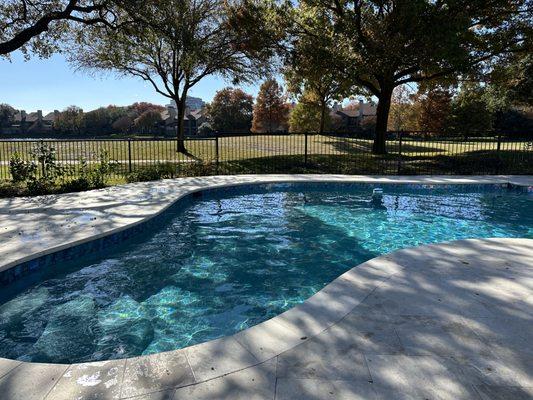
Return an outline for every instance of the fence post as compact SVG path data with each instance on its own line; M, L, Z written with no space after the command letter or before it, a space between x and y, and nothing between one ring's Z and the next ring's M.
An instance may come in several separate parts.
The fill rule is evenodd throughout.
M305 141L304 142L304 164L307 168L308 160L308 134L306 131L304 134Z
M498 174L500 173L501 155L500 157L501 141L501 132L498 132L497 143L497 161L496 170L496 174Z
M128 138L128 169L130 174L132 171L132 162L131 145L131 138Z
M399 132L399 139L398 158L398 162L397 173L399 176L401 172L402 160L402 144L403 132L401 129Z
M216 171L218 175L219 169L219 137L218 132L215 132L215 149L216 167Z

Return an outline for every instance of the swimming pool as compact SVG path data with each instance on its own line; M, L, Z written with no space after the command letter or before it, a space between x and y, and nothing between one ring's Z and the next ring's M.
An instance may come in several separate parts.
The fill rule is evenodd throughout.
M176 349L230 334L268 319L301 302L348 269L377 255L408 246L472 237L533 237L533 203L531 195L499 187L446 186L384 186L383 201L372 201L370 185L317 184L282 184L239 187L231 191L214 189L185 199L164 213L164 222L152 231L130 240L94 258L85 258L56 266L39 282L17 293L5 295L0 306L0 356L40 362L79 362L127 357Z

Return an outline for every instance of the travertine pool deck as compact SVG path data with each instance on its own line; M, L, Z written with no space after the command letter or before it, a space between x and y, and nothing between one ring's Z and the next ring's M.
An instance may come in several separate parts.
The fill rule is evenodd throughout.
M373 259L347 272L302 304L272 319L231 336L176 351L122 360L70 365L29 363L0 359L0 399L207 399L532 399L533 393L533 239L474 239L405 249ZM532 177L374 177L265 175L254 176L194 178L127 185L91 192L27 199L0 199L0 271L30 258L121 229L160 212L185 193L202 188L240 183L314 180L333 181L436 183L512 183L532 186Z

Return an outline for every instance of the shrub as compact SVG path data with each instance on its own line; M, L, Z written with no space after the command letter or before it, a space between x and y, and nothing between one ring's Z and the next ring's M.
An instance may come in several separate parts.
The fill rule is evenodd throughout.
M60 186L61 192L75 192L87 190L91 189L92 187L91 181L85 176L83 176L64 182Z
M166 162L168 163L158 163L154 165L145 167L137 170L128 174L126 178L127 182L151 181L156 180L168 178L174 178L176 175L176 166L172 163Z
M39 195L58 192L80 191L105 187L110 174L116 171L120 164L116 161L110 160L107 151L102 151L99 155L99 161L90 167L86 159L80 159L79 176L67 181L63 178L71 172L70 167L57 163L55 149L43 142L42 142L30 152L33 161L26 161L17 153L13 154L10 160L9 166L12 179L15 184L25 184L28 195ZM19 186L18 193L22 190L22 186ZM59 186L58 181L63 181Z
M29 180L43 180L53 185L57 179L63 177L67 168L57 163L55 148L44 142L41 142L33 149L29 153L37 164L39 171L35 169L35 173L30 176ZM41 176L39 179L37 175L40 171Z
M216 168L214 164L209 162L196 161L194 162L186 163L181 165L179 169L180 176L203 176L212 175L216 173Z
M14 153L11 157L9 163L9 168L11 176L13 181L17 183L28 181L31 177L36 175L37 167L35 162L27 161L23 160L19 153Z
M104 150L99 155L99 163L97 163L95 167L86 174L87 178L93 188L101 188L105 186L109 177L109 175L116 171L120 165L119 161L114 160L110 160L108 152ZM85 167L86 172L88 167Z
M39 178L35 179L30 179L27 184L28 195L40 195L49 194L53 193L57 191L57 187L49 180L45 178Z
M87 160L84 157L79 160L80 167L79 168L79 177L63 183L61 185L61 190L66 192L75 191L80 191L105 187L110 174L116 171L120 164L116 161L109 159L108 152L104 150L99 155L99 162L91 169L88 164Z

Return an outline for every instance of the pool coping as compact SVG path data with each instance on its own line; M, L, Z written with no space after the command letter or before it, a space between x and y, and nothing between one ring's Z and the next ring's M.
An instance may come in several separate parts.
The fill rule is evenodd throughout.
M393 276L409 266L402 265L402 255L410 252L408 248L377 257L353 268L337 278L303 303L279 315L252 327L229 336L173 351L118 360L73 364L46 364L23 362L0 358L0 383L15 371L41 374L49 384L43 386L46 393L39 398L46 398L60 382L77 371L123 369L120 383L106 387L105 391L119 390L117 398L133 397L139 393L128 395L124 380L128 374L127 369L131 370L168 364L169 360L183 360L188 375L184 381L172 388L195 385L267 362L322 332L342 319L371 293ZM172 187L178 183L183 191L178 195L174 192L152 208L153 212L130 224L126 224L100 233L104 236L142 222L162 212L180 198L195 191L211 188L253 183L318 182L400 183L429 184L510 184L530 187L533 183L533 177L366 177L320 175L316 176L269 175L259 176L188 178L181 180L162 181L150 188ZM454 246L459 247L465 243L495 241L531 241L527 239L470 239L443 244L419 246L423 247ZM152 386L144 392L149 393L164 390L165 386L153 381ZM23 257L3 266L20 264ZM138 188L140 184L122 186L128 189L134 186ZM61 246L77 245L77 240ZM84 241L94 240L95 236L87 236ZM49 252L57 251L58 247L53 247ZM224 177L223 183L215 181ZM157 190L151 194L165 193ZM28 384L20 381L19 385Z

